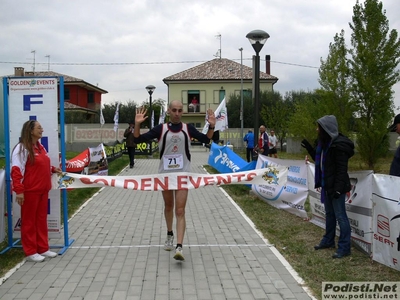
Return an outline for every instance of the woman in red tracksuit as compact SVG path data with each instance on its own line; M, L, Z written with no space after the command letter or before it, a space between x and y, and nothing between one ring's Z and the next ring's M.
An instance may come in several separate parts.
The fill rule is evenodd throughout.
M58 254L49 250L47 221L48 203L48 194L51 188L51 173L55 172L60 173L62 169L51 166L50 159L44 147L39 141L42 136L43 129L38 121L31 120L24 123L21 132L20 142L15 147L12 154L12 165L11 174L13 190L16 194L16 201L21 207L21 236L22 246L27 259L36 262L41 262L47 257L56 257Z

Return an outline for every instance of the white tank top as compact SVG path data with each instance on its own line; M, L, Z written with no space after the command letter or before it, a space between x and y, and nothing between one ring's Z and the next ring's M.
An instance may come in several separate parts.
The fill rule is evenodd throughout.
M187 124L182 123L182 127L181 131L177 132L173 132L168 129L168 124L163 124L162 132L159 140L160 152L160 156L159 173L182 172L190 172L190 160L191 156L189 151L190 143L190 139L188 131Z

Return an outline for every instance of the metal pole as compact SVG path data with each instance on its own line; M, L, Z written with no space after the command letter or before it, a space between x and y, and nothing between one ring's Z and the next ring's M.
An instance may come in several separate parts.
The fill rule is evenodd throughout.
M254 100L255 98L254 105L254 140L255 146L257 142L258 144L259 134L259 107L260 89L259 85L260 65L260 58L259 53L260 52L256 51L255 61L254 66L255 66L254 79L254 85L255 83L254 90Z
M243 102L243 56L242 54L243 48L238 49L241 53L241 107L240 111L241 129L241 146L242 150L244 147L244 143L243 139L244 135L243 129L244 125L243 114L244 107Z
M149 129L152 129L152 92L149 92L150 97L149 98L149 108L150 116L149 120L150 122Z

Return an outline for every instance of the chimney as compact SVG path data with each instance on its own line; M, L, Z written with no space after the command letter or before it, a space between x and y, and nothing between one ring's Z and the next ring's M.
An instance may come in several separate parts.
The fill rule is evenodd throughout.
M24 75L24 68L22 67L14 67L14 75L17 77L23 77Z
M270 73L270 57L271 59L270 55L266 55L265 57L266 63L266 72L268 75L272 75Z

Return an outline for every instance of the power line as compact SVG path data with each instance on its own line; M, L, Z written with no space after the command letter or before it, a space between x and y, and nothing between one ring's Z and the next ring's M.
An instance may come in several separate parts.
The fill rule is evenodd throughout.
M210 60L195 60L193 61L189 61L167 62L123 62L117 63L119 62L114 62L106 63L108 62L96 63L84 63L56 62L52 62L52 65L69 66L112 66L135 65L151 65L174 64L197 63L204 63ZM276 61L271 60L270 62L273 63L288 65L295 66L299 67L312 68L318 69L319 67L312 66L292 63ZM12 61L8 62L4 61L0 61L0 64L13 64L26 65L32 63ZM48 62L36 62L36 65L48 65ZM251 58L245 59L242 60L252 60ZM230 59L234 61L241 59Z

